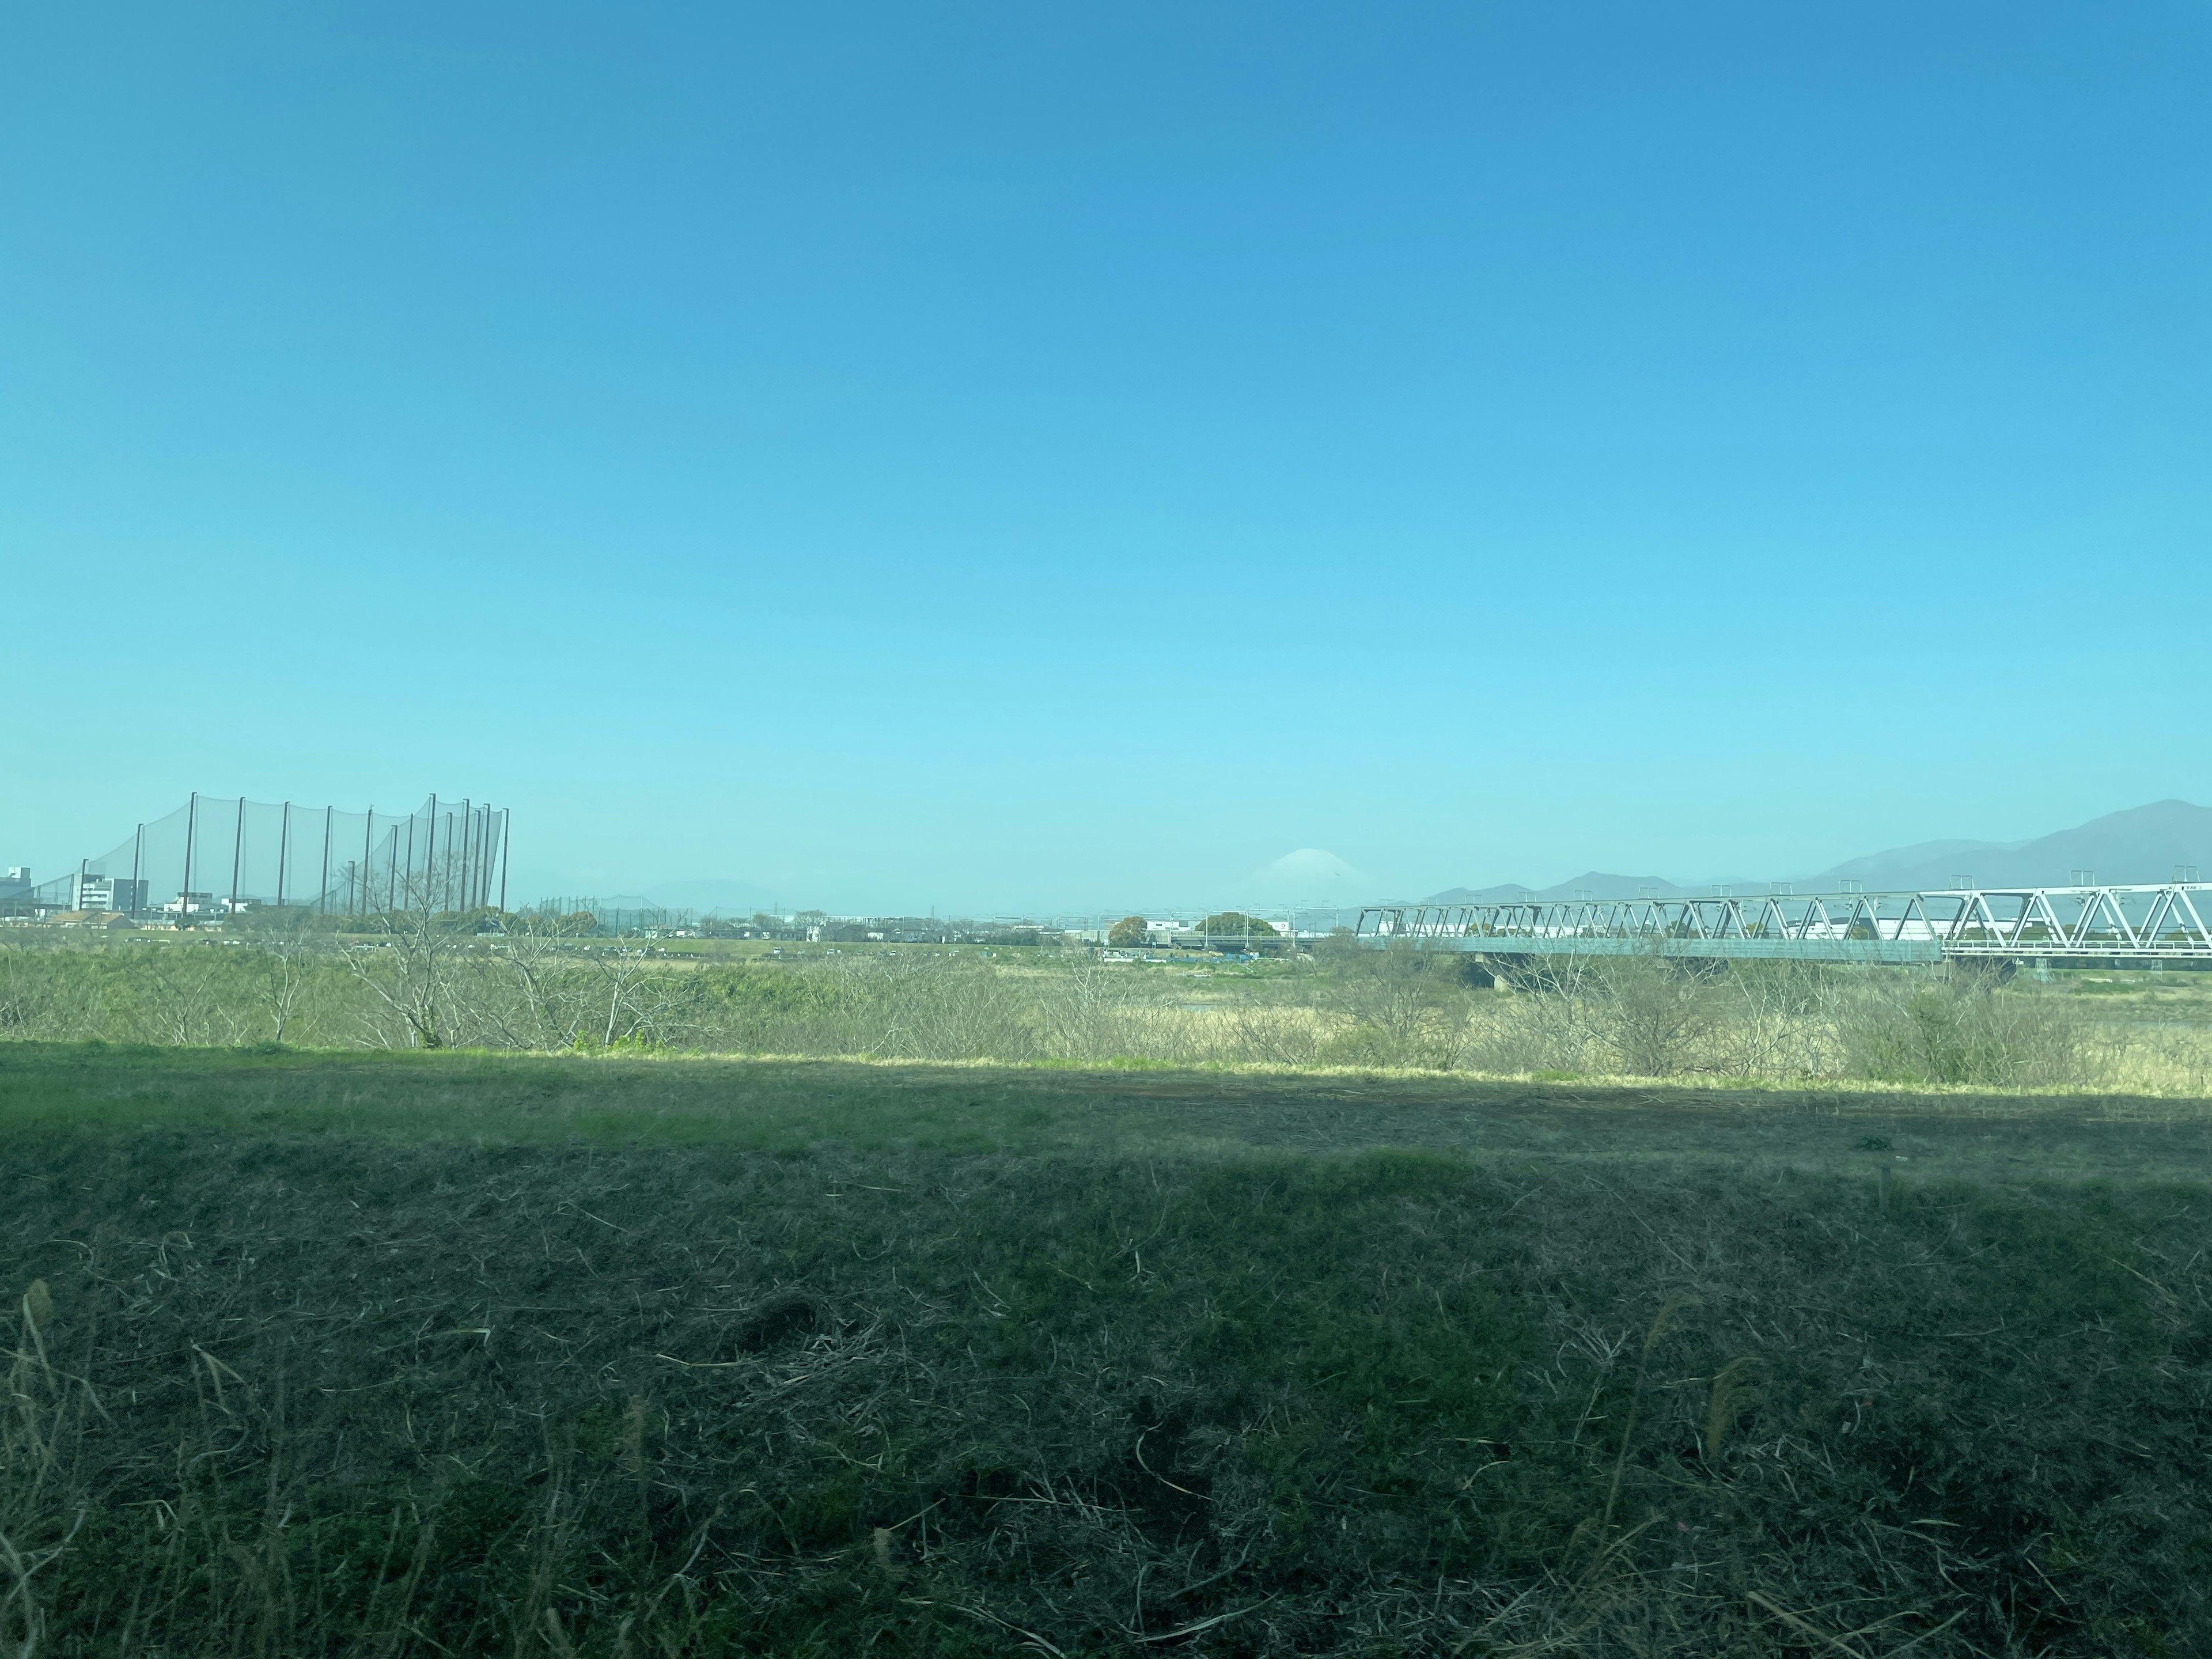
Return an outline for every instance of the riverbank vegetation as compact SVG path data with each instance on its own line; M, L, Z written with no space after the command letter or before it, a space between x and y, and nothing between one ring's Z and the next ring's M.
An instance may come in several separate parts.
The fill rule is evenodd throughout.
M1059 1062L1411 1067L1500 1076L1562 1074L1732 1079L1770 1084L1818 1079L2093 1089L2191 1095L2212 1092L2212 994L2197 975L2063 975L2047 984L1981 971L1776 963L1692 964L1642 957L1538 958L1491 975L1459 954L1324 943L1319 950L1243 963L1117 961L1092 951L856 947L722 962L659 954L651 945L580 940L556 925L490 935L428 915L398 918L367 937L270 929L231 935L152 933L0 942L0 1037L192 1045L269 1042L339 1048L614 1049Z

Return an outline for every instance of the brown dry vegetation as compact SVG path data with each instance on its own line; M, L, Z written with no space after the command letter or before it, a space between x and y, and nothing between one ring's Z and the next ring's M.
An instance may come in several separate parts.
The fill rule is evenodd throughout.
M480 938L437 917L413 916L368 940L267 933L230 940L174 935L0 945L0 1037L188 1044L286 1042L329 1048L483 1048L520 1051L622 1048L940 1060L1414 1067L1506 1076L1562 1074L2050 1087L2200 1096L2212 1091L2212 975L2122 975L2124 986L2077 974L2048 985L1978 973L1753 963L1710 971L1654 958L1567 958L1521 966L1505 991L1479 988L1458 955L1336 948L1246 965L1112 965L1085 952L875 951L707 964L551 934Z
M2212 1120L2199 1103L1832 1089L1796 1093L1377 1078L462 1054L267 1055L15 1044L0 1050L0 1282L12 1288L10 1412L0 1445L0 1637L26 1653L921 1653L2192 1654L2212 1645L2212 1518L2201 1473L2212 1446L2212 1206L2202 1181Z

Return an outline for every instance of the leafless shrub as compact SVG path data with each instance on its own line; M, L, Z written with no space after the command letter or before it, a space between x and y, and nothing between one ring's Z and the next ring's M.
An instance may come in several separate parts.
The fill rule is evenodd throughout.
M1838 981L1827 1004L1845 1074L1880 1080L1947 1084L2059 1085L2079 1084L2107 1069L2118 1041L2108 1032L2102 1046L2083 1012L2057 998L2026 992L2002 992L1996 975L1968 968L1908 975L1858 976Z
M185 1047L247 1042L257 1021L251 1006L252 988L237 984L232 952L213 945L179 945L146 951L141 960L137 1002L137 1022L147 1041Z

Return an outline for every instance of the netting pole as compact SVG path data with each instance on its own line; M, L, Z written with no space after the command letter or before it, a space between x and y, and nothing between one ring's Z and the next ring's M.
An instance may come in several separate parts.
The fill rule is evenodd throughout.
M413 846L415 836L416 813L410 811L408 819L407 850L406 854L410 890L410 910L414 888Z
M319 914L327 914L328 881L334 810L334 806L325 805L325 830L319 891L318 909Z
M474 845L475 817L472 800L465 797L461 877L460 909L473 908L474 869L475 849Z
M372 802L365 822L363 850L358 885L360 893L361 914L366 915L371 900L369 888L374 809ZM351 889L354 884L349 883L349 904L351 901Z
M435 864L436 830L436 798L434 792L430 796L427 816L424 897L427 909L433 902Z
M502 915L507 912L507 871L511 826L509 822L511 813L504 809L501 813L500 907Z
M280 910L284 905L286 873L289 854L289 799L283 804L280 823L280 843L276 902Z
M387 856L387 913L396 909L396 884L398 842L398 827L391 827L390 835L391 848Z
M196 825L197 794L194 791L189 798L186 844L185 851L183 880L180 892L178 926L180 930L185 927L191 911L190 883Z
M142 821L138 825L134 838L134 850L131 895L130 913L135 916L143 907L139 885L143 853L143 825Z
M239 797L234 851L234 872L227 917L234 917L238 908L238 892L242 846L243 823L246 799L242 794Z

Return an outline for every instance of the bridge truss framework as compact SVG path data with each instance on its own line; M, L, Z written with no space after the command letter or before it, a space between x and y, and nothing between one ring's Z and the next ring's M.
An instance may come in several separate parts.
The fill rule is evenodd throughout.
M1376 948L1406 940L1424 947L1500 956L1656 954L1695 957L1918 963L1958 959L2128 966L2212 965L2212 883L2177 881L2156 884L1798 895L1784 891L1740 896L1723 890L1705 896L1534 899L1485 903L1384 905L1363 909L1357 931L1361 943Z

